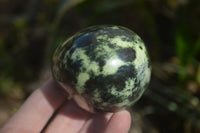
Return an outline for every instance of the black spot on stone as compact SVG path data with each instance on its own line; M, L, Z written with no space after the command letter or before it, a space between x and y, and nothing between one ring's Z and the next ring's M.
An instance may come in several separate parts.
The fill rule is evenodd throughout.
M93 36L90 32L90 34L83 35L77 38L76 39L75 41L74 39L74 43L75 47L85 47L92 43L93 41Z
M106 91L102 91L104 92L100 92L102 93L100 94L102 99L104 99L104 102L108 102L109 101L113 98L114 98L114 95L111 94Z
M134 60L136 58L136 54L134 49L130 48L124 48L126 49L121 49L117 51L118 57L121 59L126 62L130 62Z
M123 102L123 97L117 96L119 95L114 95L110 93L108 92L110 91L105 91L100 93L102 99L104 99L103 102L105 102L109 104L110 105L112 105L118 103Z
M86 93L91 94L93 93L94 89L98 87L98 89L102 89L100 91L100 95L103 100L104 101L106 102L107 101L112 97L109 92L109 88L110 90L113 84L112 80L110 78L112 77L108 76L104 77L101 75L100 76L94 77L93 77L88 81L86 83Z
M68 57L67 61L68 59L67 66L66 70L69 71L70 75L71 75L75 78L77 78L78 74L79 76L81 65L82 67L82 60L78 60L74 61L69 58ZM75 84L77 81L77 79L75 79Z
M107 43L108 45L111 49L115 49L117 46L117 44L116 43L112 44L110 44L110 42Z
M86 86L85 87L87 88L85 93L89 94L93 94L94 90L98 87L98 89L102 89L100 91L100 95L103 100L104 101L113 103L117 103L116 99L120 100L118 101L123 101L123 97L121 97L116 94L111 94L110 88L115 87L118 92L122 91L125 87L125 82L126 82L128 78L134 78L135 76L135 69L133 65L129 65L131 66L124 66L120 67L118 71L115 74L106 76L101 75L97 76L89 76L92 78L86 82Z
M122 79L135 78L136 74L135 72L135 68L134 65L130 65L128 66L122 66L120 67L115 75L118 76Z
M70 67L67 69L62 65L59 67L59 80L64 83L66 83L70 85L74 85L73 86L75 85L73 84L77 82L76 76L75 76L73 71L72 71Z
M88 48L86 49L90 51L91 49L92 51L92 45L90 45L94 42L94 38L93 34L90 33L86 35L81 35L77 37L75 37L75 38L72 42L71 40L71 44L74 44L71 46L73 46L70 51L70 56L77 48L81 48L85 49Z
M140 46L138 47L142 50L144 49Z
M118 90L119 92L123 90L125 86L125 81L121 80L122 81L118 81L118 83L116 87L117 88L117 92Z
M100 69L100 71L103 71L103 68L105 64L105 60L101 59L98 60L98 61Z

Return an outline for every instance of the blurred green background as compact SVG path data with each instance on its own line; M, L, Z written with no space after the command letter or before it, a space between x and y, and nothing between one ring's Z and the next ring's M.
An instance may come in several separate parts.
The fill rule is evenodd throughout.
M133 116L132 128L129 133L200 133L200 25L200 0L13 0L0 0L0 126L13 114L30 94L35 89L48 79L51 75L50 68L50 63L52 54L57 45L63 42L67 38L81 29L92 25L105 24L112 24L125 26L131 29L141 36L146 43L152 62L153 70L152 79L149 88L141 99L130 110Z

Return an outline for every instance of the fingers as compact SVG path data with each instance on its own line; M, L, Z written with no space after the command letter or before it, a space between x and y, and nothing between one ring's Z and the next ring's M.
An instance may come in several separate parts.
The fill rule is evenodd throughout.
M41 131L45 127L46 127L44 132L49 133L62 133L64 132L73 133L77 132L82 133L86 132L89 133L100 133L104 131L107 133L113 132L116 133L127 133L130 127L131 120L130 115L127 111L123 111L115 113L116 114L110 113L101 113L91 114L81 109L72 101L68 101L64 104L63 104L66 100L67 97L65 92L63 92L59 85L55 81L51 79L43 86L34 92L26 101L23 105L7 123L1 131L3 133L17 132L23 133L27 132L32 133L37 133ZM52 115L61 105L63 105L58 111L54 118L47 127L45 126L48 121Z
M107 126L108 122L112 116L114 114L112 113L95 113L97 114L93 114L91 118L86 122L82 128L79 133L103 133Z
M46 130L45 129L45 133L65 133L63 132L72 133L78 133L87 120L91 117L91 114L81 109L72 101L68 101L67 103L63 105L61 109L60 109L58 113L48 126Z
M91 114L83 110L74 103L74 101L68 101L68 102L64 104L58 112L54 119L50 123L45 131L45 133L65 133L63 132L72 133L113 133L127 133L130 127L131 119L129 112L125 111L118 112L114 114L112 113L101 113Z
M53 80L51 79L44 85L40 88L35 91L26 101L22 106L15 114L6 124L4 127L3 131L8 132L13 130L16 132L21 132L25 131L27 132L36 133L40 132L47 122L57 108L65 101L66 97L59 85Z
M123 111L121 111L114 114L111 118L108 124L104 133L128 133L129 129L130 129L131 121L131 117L129 112L125 110Z

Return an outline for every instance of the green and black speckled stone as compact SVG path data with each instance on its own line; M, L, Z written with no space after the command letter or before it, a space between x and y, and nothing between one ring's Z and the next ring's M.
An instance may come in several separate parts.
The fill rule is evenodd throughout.
M114 111L119 109L125 107L129 106L136 102L141 96L149 84L151 72L151 68L148 54L144 43L139 36L132 31L126 28L119 26L109 26L103 25L101 26L96 26L90 27L82 31L77 33L71 37L58 47L55 52L53 56L52 70L53 76L56 80L64 84L69 84L74 88L74 92L84 98L89 106L93 106L94 109L98 111Z

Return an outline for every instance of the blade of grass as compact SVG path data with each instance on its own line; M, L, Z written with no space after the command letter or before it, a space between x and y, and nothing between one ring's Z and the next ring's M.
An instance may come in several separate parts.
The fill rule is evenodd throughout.
M187 53L187 43L184 39L182 35L179 33L177 33L175 37L176 52L177 55L180 62L180 65L184 65L182 66L186 65L187 59L186 55Z
M194 46L192 51L191 52L191 56L194 58L200 51L200 38L199 36Z

